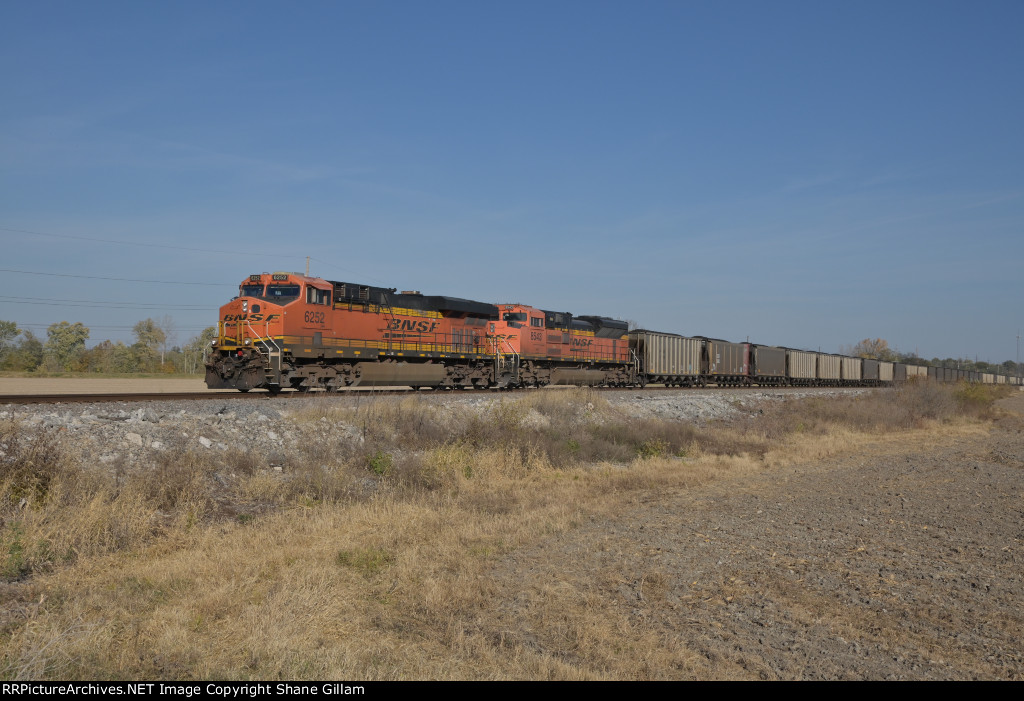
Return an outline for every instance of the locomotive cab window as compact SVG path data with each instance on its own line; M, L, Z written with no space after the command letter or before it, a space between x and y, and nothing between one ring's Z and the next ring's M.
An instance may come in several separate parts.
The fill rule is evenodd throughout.
M243 285L240 289L240 296L257 297L262 297L264 289L262 285Z
M544 326L544 317L530 317L530 323L532 327L536 327L543 328Z
M286 304L291 302L298 298L300 294L300 285L268 285L266 292L266 297L280 304Z
M307 286L307 294L306 299L307 303L311 304L330 305L330 292L327 290L321 290L312 286Z
M527 320L527 315L524 313L516 313L508 312L503 314L503 321L524 322Z

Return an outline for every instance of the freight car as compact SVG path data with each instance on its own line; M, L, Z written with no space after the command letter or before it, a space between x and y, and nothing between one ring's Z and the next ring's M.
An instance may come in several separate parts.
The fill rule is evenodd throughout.
M601 316L576 316L519 303L496 304L323 279L294 273L254 273L240 284L239 295L221 308L217 334L206 360L206 381L209 388L266 389L274 394L286 388L333 390L358 386L404 386L454 389L532 387L561 384L620 386L642 386L653 383L675 386L824 385L879 386L927 375L939 381L970 379L970 373L949 368L928 368L808 351L643 330L629 331L625 322ZM1019 378L977 373L979 382L1019 384Z

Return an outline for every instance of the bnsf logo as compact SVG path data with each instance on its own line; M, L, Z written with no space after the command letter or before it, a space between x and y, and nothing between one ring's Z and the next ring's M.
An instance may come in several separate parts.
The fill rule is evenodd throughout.
M438 322L406 320L398 320L396 319L389 322L388 330L394 330L424 332L431 332L436 331L440 324Z
M592 345L593 339L573 338L572 341L572 346L584 347L588 347Z
M223 321L227 322L232 321L243 321L247 320L253 322L259 322L264 321L269 322L280 317L280 314L273 314L267 315L264 319L264 315L259 313L253 314L238 314L236 315L228 314L224 316Z

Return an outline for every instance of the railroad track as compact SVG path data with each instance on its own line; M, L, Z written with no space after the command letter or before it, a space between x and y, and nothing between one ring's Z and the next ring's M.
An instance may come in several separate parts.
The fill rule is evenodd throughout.
M387 395L419 394L428 395L449 393L462 396L485 395L483 391L461 390L415 390L407 388L365 388L357 390L343 390L337 393L285 391L275 395L259 391L244 393L233 391L208 391L141 393L47 394L0 394L0 406L11 404L105 403L186 400L266 400L285 401L315 397L346 397L362 395L382 396ZM760 392L808 392L865 389L853 387L780 387L776 386L688 388L649 386L643 389L636 387L594 387L594 391L611 392L640 392L645 394L670 391L700 394L704 393L726 391L731 393ZM537 391L533 389L501 390L502 394ZM569 389L569 386L558 386L546 390Z

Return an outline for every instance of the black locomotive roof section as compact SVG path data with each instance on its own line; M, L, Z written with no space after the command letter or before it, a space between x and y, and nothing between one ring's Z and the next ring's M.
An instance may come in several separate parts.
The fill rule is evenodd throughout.
M426 298L440 311L449 311L459 313L464 313L473 316L479 316L486 317L497 320L499 312L498 307L491 304L460 298L444 296L431 296Z
M427 296L420 294L398 294L395 288L387 288L332 281L335 291L336 302L349 302L355 304L373 304L385 309L394 308L455 313L495 320L499 317L496 305L466 299L444 296Z
M541 310L545 316L545 329L569 329L572 319L572 314L564 312L556 312L548 310Z
M594 316L581 316L577 318L587 321L592 324L595 329L595 336L599 338L619 338L628 331L628 323L624 321L613 319L608 317Z
M619 329L628 329L628 323L623 321L601 316L594 316L583 315L576 317L588 321L596 326Z

